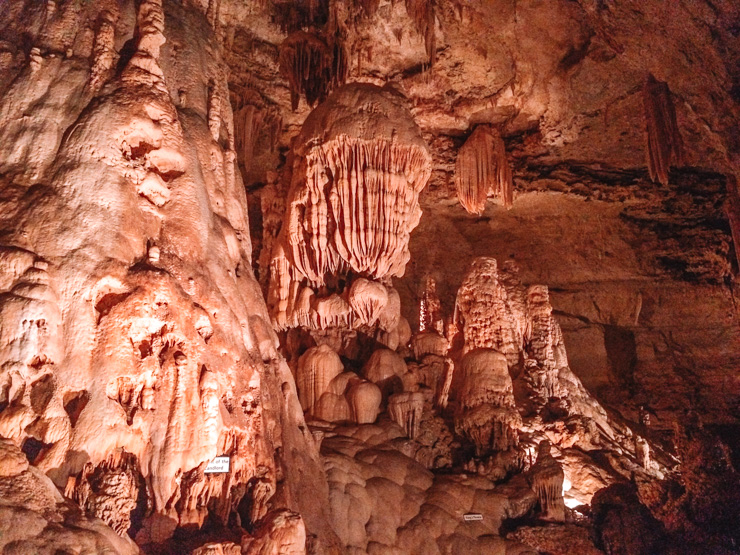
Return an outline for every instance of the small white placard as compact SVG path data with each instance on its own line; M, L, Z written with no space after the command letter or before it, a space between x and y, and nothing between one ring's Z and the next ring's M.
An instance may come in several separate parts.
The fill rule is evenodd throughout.
M230 466L230 457L226 456L215 457L205 468L205 473L228 473Z
M465 521L482 521L483 519L483 515L479 513L467 513L463 515L464 522Z

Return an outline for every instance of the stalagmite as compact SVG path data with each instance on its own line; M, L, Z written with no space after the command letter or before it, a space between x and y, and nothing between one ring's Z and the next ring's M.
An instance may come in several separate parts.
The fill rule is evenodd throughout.
M647 440L640 436L635 436L635 450L636 456L638 461L645 470L649 469L651 464L650 450L650 446Z
M527 288L526 307L529 318L529 336L526 342L526 351L531 360L536 361L537 375L532 377L534 386L544 401L552 397L562 397L567 393L560 387L558 370L567 366L567 358L560 328L552 315L552 306L550 305L548 287L540 285L534 285Z
M273 251L269 295L276 325L280 328L295 326L291 310L300 289L290 284L297 281L314 286L325 285L326 275L344 276L351 271L369 281L402 275L409 257L408 246L410 232L418 223L421 212L417 198L430 176L431 160L427 146L399 97L386 90L364 84L352 84L339 89L309 115L295 143L292 182L282 229ZM322 328L333 324L331 319L320 317L316 325Z
M684 161L683 143L676 119L676 114L672 95L667 83L657 80L652 74L648 74L643 86L643 102L645 117L647 142L646 155L649 174L652 181L658 181L664 185L668 185L668 177L671 166L683 165Z
M328 391L330 382L337 376L343 372L343 365L338 355L327 345L322 345L310 349L303 354L299 360L298 369L296 375L296 384L300 401L304 410L310 414L323 394Z
M483 211L489 194L501 199L504 206L511 207L513 200L513 184L511 170L506 156L505 145L499 133L489 126L479 125L473 132L458 152L455 177L458 198L466 211L472 214L480 215Z
M321 397L315 406L312 416L321 420L329 422L338 422L349 421L351 418L351 413L350 406L346 398L343 394L338 394L331 392L326 392Z
M458 432L469 439L475 446L477 454L481 456L491 451L504 451L518 444L518 432L522 425L522 421L514 401L513 389L506 358L503 354L491 350L479 349L467 353L462 360L459 369L462 375L462 383L458 396L458 407L455 419L455 427Z
M503 353L507 358L510 365L517 364L524 341L521 332L522 328L509 300L509 296L500 277L501 272L495 259L486 257L480 257L474 260L457 294L455 313L455 319L462 329L464 340L464 351L468 352L474 349L492 349Z
M96 93L109 77L117 56L114 45L115 35L115 25L119 15L117 11L111 11L105 10L100 15L98 19L98 28L95 37L95 41L93 51L93 61L89 83L90 89ZM116 4L110 4L115 10Z
M218 142L220 137L222 121L222 100L223 96L217 83L213 81L209 83L208 92L208 126L214 141Z
M402 318L401 313L401 301L398 291L392 287L386 287L386 289L388 300L385 306L378 316L378 322L380 329L388 333L397 332Z
M563 497L564 472L561 466L550 453L551 447L549 441L545 440L539 444L537 461L530 471L529 480L532 488L538 495L543 519L559 522L565 521L565 507Z
M382 398L382 394L380 388L374 383L364 381L351 386L347 393L347 400L349 404L351 419L358 424L373 424L377 418Z
M424 402L424 397L422 393L418 392L402 392L390 396L388 400L388 414L397 424L403 428L409 438L414 440L419 434L420 426Z
M411 345L414 355L417 360L421 360L425 355L430 354L441 356L445 356L450 348L448 340L441 335L435 332L423 332L413 336Z

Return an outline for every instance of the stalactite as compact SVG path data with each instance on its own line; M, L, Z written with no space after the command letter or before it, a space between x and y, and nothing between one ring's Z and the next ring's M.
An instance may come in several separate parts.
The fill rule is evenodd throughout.
M300 95L304 95L309 106L313 106L317 101L323 101L331 90L337 86L343 84L347 75L347 65L346 54L343 44L338 38L334 38L328 43L321 36L303 31L296 31L287 37L280 46L279 63L281 73L288 81L291 94L291 104L294 112L298 106Z
M434 66L436 55L435 13L433 0L405 0L405 4L408 15L412 20L417 30L424 39L430 66Z
M90 514L102 520L120 534L125 534L131 526L131 513L136 507L139 491L140 476L138 470L138 463L135 456L124 452L118 452L112 454L107 460L97 466L87 463L78 479L72 481L73 487L69 487L68 494L84 509Z
M160 48L166 41L164 33L165 18L161 0L142 0L139 5L137 13L136 34L137 38L136 51L130 60L122 75L123 79L129 81L139 81L143 79L153 84L163 93L169 94L164 84L164 75L159 64Z
M254 103L239 101L234 108L234 124L235 148L239 161L245 169L249 170L259 139L263 138L270 151L274 151L277 145L282 127L282 118L278 109L267 106L259 100Z
M276 22L284 33L291 33L298 30L309 28L319 28L324 26L330 18L330 0L309 0L298 2L291 0L273 0L271 3L273 11L273 17Z
M419 392L405 392L391 395L388 400L388 413L392 420L398 424L405 432L410 439L415 439L419 434L424 402L423 394Z
M443 410L447 407L455 369L455 362L450 358L445 356L444 363L444 372L443 379L438 382L438 386L435 392L435 405L439 408Z
M459 150L456 162L456 172L455 176L458 198L465 209L472 214L480 215L485 208L487 198L490 193L501 199L505 207L511 207L513 200L513 183L511 171L506 155L504 142L499 133L489 126L479 125Z
M657 80L652 74L648 74L643 87L643 101L646 124L647 143L646 154L649 174L652 181L658 181L664 185L668 185L668 177L671 166L682 165L684 161L683 143L678 127L673 99L667 83Z
M380 139L369 141L340 136L336 140L312 149L307 157L308 174L306 184L305 212L293 211L292 216L301 219L290 221L290 243L293 249L293 259L299 271L313 282L322 283L325 275L336 273L346 263L356 272L380 278L390 275L401 275L409 258L407 247L411 224L415 227L417 220L413 218L418 211L418 183L426 181L428 160L426 152L415 146L396 145ZM333 176L332 187L328 194L323 183L327 174Z

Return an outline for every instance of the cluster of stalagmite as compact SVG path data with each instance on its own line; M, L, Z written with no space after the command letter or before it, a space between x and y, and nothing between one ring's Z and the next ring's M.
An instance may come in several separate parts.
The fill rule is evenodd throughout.
M388 286L388 278L402 275L409 259L408 244L410 232L418 224L421 212L417 198L430 176L431 160L428 149L401 98L391 91L370 85L354 84L339 89L309 115L296 142L291 185L281 231L273 250L269 294L275 326L279 329L298 326L314 328L372 326L376 319L387 325L398 320L396 315L382 316L393 295ZM343 286L336 285L344 276L346 281Z
M459 150L457 157L455 177L458 199L468 213L479 215L483 212L489 195L500 198L505 207L511 207L513 200L513 180L511 170L506 155L505 145L498 131L487 125L479 125Z
M528 398L539 410L554 399L562 399L571 410L597 420L605 429L609 428L605 411L590 395L569 368L561 329L553 315L547 287L542 285L524 286L519 278L518 268L510 261L500 267L494 258L480 257L474 260L458 292L455 309L454 322L462 334L462 355L481 349L492 350L504 355L510 368L523 367L521 378L526 387Z
M332 422L352 421L359 424L373 423L377 417L382 398L381 390L374 382L365 380L352 372L345 372L339 356L326 343L308 350L299 358L296 376L296 382L301 405L307 415L317 419Z
M648 74L644 83L642 92L645 115L647 142L646 155L649 174L652 181L658 181L664 185L668 185L668 176L670 167L683 164L683 142L678 127L672 95L667 83L657 80L652 74Z

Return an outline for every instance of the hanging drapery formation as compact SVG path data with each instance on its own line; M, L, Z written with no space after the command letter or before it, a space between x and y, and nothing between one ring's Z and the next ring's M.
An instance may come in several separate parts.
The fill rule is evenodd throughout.
M481 125L476 128L460 149L457 157L455 178L458 197L465 210L472 214L480 215L484 210L488 195L492 194L500 199L507 208L511 206L513 201L513 181L510 167L506 156L505 145L499 133L489 126Z
M343 316L351 325L371 325L379 317L384 305L383 285L375 282L402 275L409 257L408 245L410 233L418 224L421 212L417 198L431 174L431 157L416 125L399 98L388 91L367 84L353 84L340 89L309 115L296 142L294 169L284 222L271 265L270 301L277 328L284 328L302 324L295 321L298 309L306 311L301 320L317 322L321 328L325 327L315 314L325 299L334 297L345 302L348 313ZM326 275L348 276L342 287L327 287ZM359 277L369 281L361 286L350 287ZM306 286L315 290L316 296L301 294Z
M347 56L343 45L337 34L333 35L329 41L315 34L302 31L296 31L287 37L280 46L279 63L281 73L288 81L291 94L291 103L293 111L297 109L300 96L304 95L308 104L312 106L318 101L323 101L329 92L345 82L347 74Z
M645 114L647 138L646 158L650 177L653 182L657 181L667 186L670 167L683 164L684 153L682 139L678 128L675 109L672 96L667 83L657 80L652 74L648 74L643 87L643 102Z
M414 23L417 30L424 38L425 44L430 66L434 65L436 54L435 15L434 6L431 0L405 0L406 11Z

